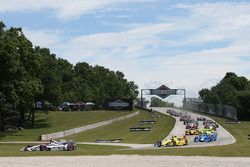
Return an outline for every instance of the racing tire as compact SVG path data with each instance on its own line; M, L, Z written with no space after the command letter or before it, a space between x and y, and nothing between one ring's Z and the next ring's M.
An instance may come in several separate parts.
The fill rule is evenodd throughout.
M47 151L47 150L46 146L42 145L40 145L40 151Z
M195 137L194 140L194 142L198 142L199 141L198 137Z
M71 143L69 146L68 144L67 150L69 151L73 151L74 149L74 147Z
M167 147L171 147L171 143L170 142L165 146Z
M183 145L188 145L188 141L189 140L185 139L185 144Z
M161 147L162 145L161 141L157 141L155 144L156 147Z

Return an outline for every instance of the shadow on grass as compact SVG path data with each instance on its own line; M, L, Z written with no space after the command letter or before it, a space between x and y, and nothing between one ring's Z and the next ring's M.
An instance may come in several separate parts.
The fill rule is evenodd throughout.
M16 133L19 131L12 131L10 132L0 132L0 140L5 137L8 136L14 136L19 137L23 136L23 135Z
M24 129L39 129L48 128L52 126L48 123L47 119L43 118L44 119L39 119L35 121L35 125L34 128L31 127L31 123L30 122L26 122L24 126ZM6 131L4 132L0 131L0 140L7 136L13 136L20 137L24 135L21 134L17 132L21 132L17 130L14 131Z
M38 129L51 127L52 126L48 123L47 119L43 118L45 119L40 119L35 121L35 124L33 128L31 127L31 123L27 124L25 127L25 129Z

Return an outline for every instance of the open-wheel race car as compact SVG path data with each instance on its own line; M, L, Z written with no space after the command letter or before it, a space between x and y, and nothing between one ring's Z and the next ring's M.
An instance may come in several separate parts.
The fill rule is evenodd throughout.
M185 135L199 135L202 131L199 129L186 129L185 131Z
M214 132L210 134L206 133L201 133L198 137L197 135L194 139L194 142L210 142L218 140L217 139L217 134L218 133Z
M197 121L206 121L206 117L202 116L198 116L200 117L197 117Z
M71 151L76 150L76 142L72 141L67 141L59 142L51 139L48 143L46 143L35 145L28 145L20 149L20 151L29 151L27 152L36 151Z
M216 127L217 129L219 126L219 124L212 120L207 120L203 121L203 123L204 127L206 125L212 125Z
M186 125L186 129L198 129L198 125L195 123L190 123Z
M154 146L159 147L165 146L165 147L180 146L188 145L188 141L186 137L187 136L180 137L174 136L173 135L171 139L165 139L162 141L157 141L154 145Z

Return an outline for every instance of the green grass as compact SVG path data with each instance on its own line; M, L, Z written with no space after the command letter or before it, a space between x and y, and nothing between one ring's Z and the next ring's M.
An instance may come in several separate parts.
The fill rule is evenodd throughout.
M48 152L50 151L44 152L22 152L18 151L23 147L27 145L25 144L0 144L0 157L15 156L69 156L88 155L111 155L115 153L117 151L115 150L123 149L127 149L127 147L110 146L106 146L88 145L77 145L77 150L73 151L54 151Z
M76 141L84 141L93 142L97 139L123 139L124 144L125 143L143 143L141 144L150 143L154 143L158 140L161 140L167 136L173 128L176 120L166 115L164 115L159 113L157 114L161 117L157 118L152 118L149 111L140 111L140 114L132 118L121 121L108 125L91 130L86 131L81 133L66 137L69 139L72 139ZM132 127L151 127L153 131L146 132L148 131L142 132L130 132L128 129ZM157 124L140 125L138 122L142 120L155 120Z
M95 123L101 121L111 119L117 117L118 117L129 114L130 112L105 111L87 111L85 112L49 112L48 114L40 112L36 113L36 117L35 128L33 129L25 128L25 130L14 133L0 133L0 141L32 141L39 140L41 134L51 133L69 129L86 125Z

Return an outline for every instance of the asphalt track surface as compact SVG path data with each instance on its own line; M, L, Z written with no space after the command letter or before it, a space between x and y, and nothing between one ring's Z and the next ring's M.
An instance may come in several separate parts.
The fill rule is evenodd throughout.
M225 129L220 125L219 124L219 129L218 127L216 131L217 133L217 140L213 142L199 142L195 143L194 140L195 135L191 135L187 136L187 137L189 141L189 145L183 147L200 147L215 146L232 144L236 142L235 138ZM182 121L179 120L179 117L173 117L177 120L173 129L170 133L166 138L170 140L171 136L184 136L185 134L185 126ZM155 110L161 113L166 114L167 114L166 111L172 108L153 108L153 110ZM191 116L191 118L193 118L195 119L201 115L195 113L189 112ZM203 130L203 126L202 121L199 121L199 128ZM178 109L172 109L178 112L181 112L186 110ZM211 119L212 118L206 117L207 119Z

